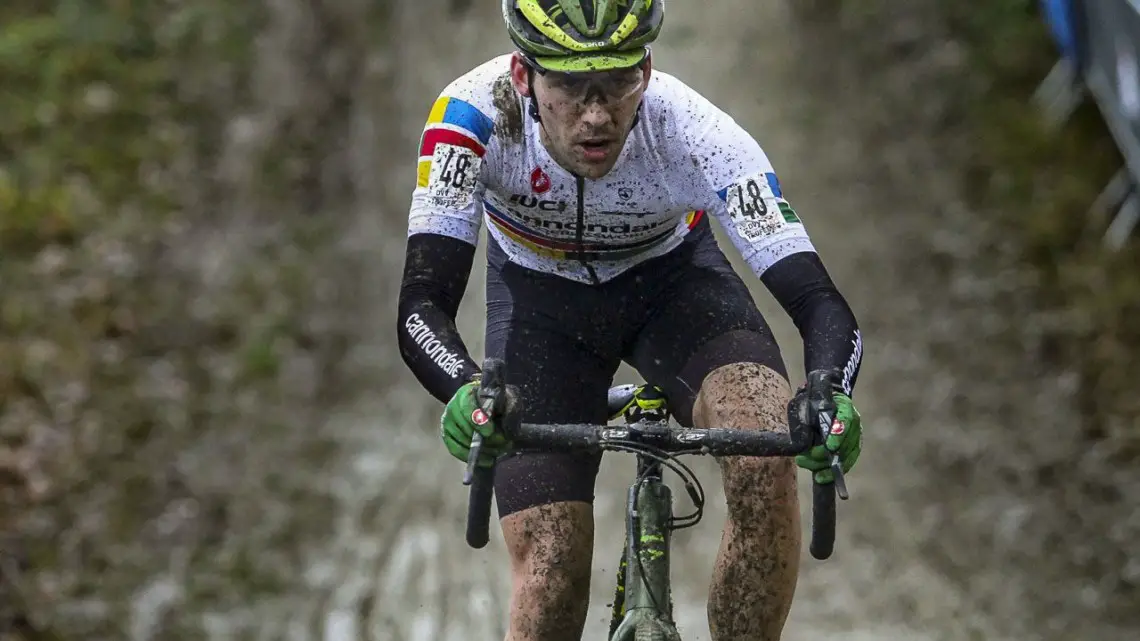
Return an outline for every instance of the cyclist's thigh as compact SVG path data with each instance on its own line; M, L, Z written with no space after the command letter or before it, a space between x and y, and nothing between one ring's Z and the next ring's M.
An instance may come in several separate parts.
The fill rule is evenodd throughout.
M487 294L488 308L486 355L505 359L507 383L518 386L522 399L521 421L541 423L606 423L606 393L620 362L620 334L617 316L605 312L605 299L588 286L509 264L488 270ZM500 460L496 465L495 490L500 518L532 507L566 501L592 502L600 456L522 451Z
M745 284L720 250L710 232L690 249L686 263L670 266L673 271L664 289L654 297L655 312L637 338L629 360L647 380L663 387L668 395L673 413L681 424L691 427L693 402L706 376L722 366L737 363L757 363L772 369L787 379L786 368L774 337Z

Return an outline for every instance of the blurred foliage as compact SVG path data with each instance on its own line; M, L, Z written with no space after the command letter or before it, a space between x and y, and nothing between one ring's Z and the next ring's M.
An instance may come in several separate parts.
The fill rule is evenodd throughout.
M1135 240L1115 254L1101 242L1108 220L1089 213L1094 200L1122 163L1095 104L1088 100L1060 127L1050 127L1031 99L1059 55L1031 1L1009 0L981 3L812 0L833 9L812 18L845 37L841 52L858 60L848 77L867 70L869 88L894 108L880 117L865 143L890 158L894 141L906 162L884 163L900 193L921 192L914 247L905 250L919 276L905 278L928 325L915 340L915 352L929 351L934 369L921 368L918 406L891 410L904 424L934 420L939 426L897 444L921 481L912 484L902 502L921 506L928 529L920 545L925 558L962 586L979 616L1009 623L1010 637L1130 638L1126 632L1113 637L1105 630L1136 630L1140 578L1137 498L1140 400L1130 389L1140 342L1140 267Z
M1040 275L1038 295L1042 302L1066 314L1067 322L1048 336L1055 359L1076 365L1081 373L1081 404L1089 436L1113 438L1124 458L1140 458L1140 435L1135 434L1140 405L1131 381L1140 350L1140 245L1135 239L1116 253L1101 244L1108 219L1090 214L1092 203L1123 163L1096 104L1087 97L1069 120L1056 130L1050 128L1028 103L1033 92L1059 56L1035 4L1019 0L1004 0L977 6L946 3L945 9L953 34L967 44L979 84L970 89L970 123L980 147L967 168L967 181L973 193L988 211L1002 212L1002 224Z
M258 2L118 0L11 0L0 4L0 307L0 639L122 638L130 600L122 598L171 559L156 541L192 556L224 532L256 519L262 506L238 504L189 471L194 465L241 474L242 430L277 430L313 419L307 409L331 394L336 383L329 374L344 349L338 326L327 321L346 293L323 283L319 266L334 260L335 220L316 220L303 211L277 210L271 224L261 224L251 213L220 208L224 188L215 165L229 139L229 119L252 100L248 89L257 31L266 19ZM301 176L251 168L250 189L288 193L321 161L288 149L288 139L275 141L274 162L302 166ZM289 565L267 555L254 564L246 550L231 549L218 563L252 583L268 583ZM215 593L219 586L190 581L191 590ZM225 231L238 223L249 231L243 236Z
M1109 251L1101 242L1109 220L1090 211L1096 198L1123 163L1096 104L1088 97L1061 128L1051 128L1031 102L1033 93L1060 56L1034 0L994 0L980 4L934 0L912 5L846 0L809 0L795 3L795 9L813 22L840 25L847 34L875 33L881 40L876 47L847 47L873 59L885 75L915 59L937 59L950 50L949 63L930 62L928 66L941 67L934 82L913 90L925 96L931 117L923 133L962 170L965 195L1001 229L1002 245L1013 244L1022 263L1033 268L1036 300L1066 320L1037 329L1051 362L1080 372L1079 394L1086 434L1096 440L1108 439L1122 458L1140 458L1140 397L1132 393L1132 374L1140 351L1140 245L1135 238L1118 252ZM892 21L891 29L879 28L884 21Z

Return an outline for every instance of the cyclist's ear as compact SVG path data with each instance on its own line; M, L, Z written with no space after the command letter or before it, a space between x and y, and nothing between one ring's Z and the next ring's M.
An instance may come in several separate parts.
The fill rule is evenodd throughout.
M652 51L650 50L647 54L642 66L643 76L643 85L647 86L652 74Z
M511 57L510 74L512 85L519 94L524 97L531 97L530 67L525 61L520 53L514 52Z

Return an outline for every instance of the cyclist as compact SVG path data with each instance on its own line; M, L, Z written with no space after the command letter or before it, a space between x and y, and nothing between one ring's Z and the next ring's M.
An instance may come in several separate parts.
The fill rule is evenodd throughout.
M837 452L847 470L859 456L861 429L851 398L863 351L856 319L830 278L761 147L732 118L672 75L653 70L649 47L663 24L663 0L503 0L503 16L516 50L480 65L447 86L432 107L421 139L417 177L410 210L406 261L399 301L399 341L403 359L428 391L447 405L441 419L442 438L452 456L465 460L475 430L485 435L486 466L497 456L495 494L513 576L509 641L578 641L587 611L594 530L592 508L598 457L510 450L507 436L477 408L478 367L463 344L454 320L469 277L481 223L488 222L486 355L505 359L507 383L518 387L523 421L544 423L607 422L606 392L622 359L664 388L680 424L763 430L803 415L808 391L802 385L793 396L778 346L745 285L719 248L708 219L717 219L749 265L795 322L803 339L806 369L830 371L828 387L838 411L826 444L794 460L822 482L832 482L829 452ZM778 640L795 590L801 539L793 460L729 457L721 460L728 513L707 608L714 640Z

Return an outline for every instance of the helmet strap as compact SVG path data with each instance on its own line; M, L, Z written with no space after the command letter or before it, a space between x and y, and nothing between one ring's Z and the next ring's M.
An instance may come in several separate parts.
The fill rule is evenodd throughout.
M529 95L528 114L537 122L541 125L541 119L534 86L534 75L537 71L532 67L527 64L527 82Z

